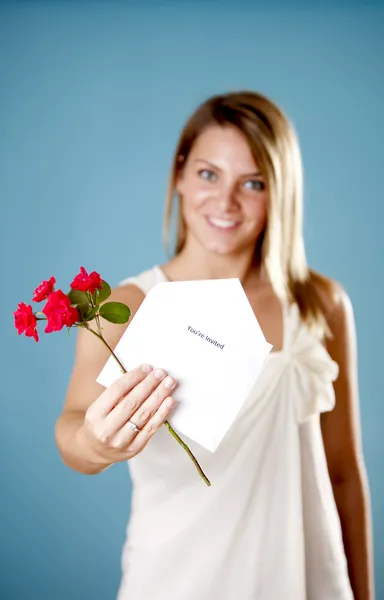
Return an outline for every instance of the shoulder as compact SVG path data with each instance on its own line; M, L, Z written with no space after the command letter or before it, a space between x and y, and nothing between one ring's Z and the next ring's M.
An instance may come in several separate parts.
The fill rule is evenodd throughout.
M327 349L331 356L340 364L347 362L354 362L355 349L356 343L355 320L352 302L348 293L340 283L317 272L311 270L311 278L314 288L323 307L325 317L329 332L326 342Z
M135 275L124 279L119 283L118 287L126 288L128 286L134 286L143 292L145 296L156 284L165 279L165 276L162 270L158 265L155 265L150 268L148 268Z
M119 284L112 288L111 293L106 302L117 302L126 305L130 311L130 317L127 323L121 324L112 323L106 320L101 317L100 320L103 332L111 347L114 348L129 325L134 317L140 306L144 300L146 295L139 285L135 284L136 278L124 280ZM97 349L99 345L93 336L89 336L85 329L80 329L78 333L78 347L89 354L90 347L96 345ZM97 331L97 327L95 321L89 323L90 328Z
M145 294L135 283L128 283L126 284L117 286L112 289L111 294L107 301L110 302L117 302L127 305L130 311L130 317L127 323L120 325L110 323L102 319L102 325L103 329L108 336L114 346L116 344L132 320L145 298Z
M141 288L136 284L132 282L117 286L112 289L111 295L108 300L111 301L121 302L130 305L131 312L136 312L139 307L145 298L145 294Z
M144 293L134 285L127 285L122 287L118 286L112 289L111 294L105 302L117 302L127 305L130 311L130 316L128 322L121 324L112 323L100 317L100 323L103 331L103 335L113 349L131 322L145 297ZM89 358L95 358L95 353L102 354L102 348L97 340L87 332L86 328L80 328L78 332L77 341L77 355L83 354ZM97 332L97 325L94 319L89 324L89 328Z
M112 329L109 323L102 323L106 330L112 330L111 334L115 340L118 340L132 320L149 291L161 281L165 279L161 269L156 265L141 271L135 275L130 276L123 279L113 288L109 301L120 302L128 306L130 310L131 316L127 324L118 326L114 325Z
M346 290L339 282L311 269L310 273L311 283L322 306L327 323L332 333L335 333L335 328L338 329L338 325L345 323L353 319L353 309L351 300Z

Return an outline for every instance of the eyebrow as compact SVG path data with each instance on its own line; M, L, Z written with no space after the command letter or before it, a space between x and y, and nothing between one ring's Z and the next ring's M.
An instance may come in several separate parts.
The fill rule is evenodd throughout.
M211 162L205 159L196 158L194 162L203 162L209 165L213 168L219 171L222 171L218 166ZM252 173L241 175L244 177L261 177L262 175L262 173L258 171Z

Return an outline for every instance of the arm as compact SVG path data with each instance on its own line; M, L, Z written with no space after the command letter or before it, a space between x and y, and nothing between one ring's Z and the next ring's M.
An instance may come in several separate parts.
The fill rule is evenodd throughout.
M327 348L331 356L339 364L339 375L334 384L336 399L335 410L322 415L322 431L329 472L341 523L344 544L348 565L348 569L355 600L374 600L372 534L369 491L362 450L359 411L356 337L353 310L347 295L343 291L338 302L327 321L334 337L327 341Z
M96 382L97 377L110 355L108 351L102 343L89 332L81 328L78 332L74 365L67 392L62 413L56 422L55 429L55 440L63 461L67 466L79 472L87 474L96 474L109 467L91 447L84 438L82 427L87 409L104 391L104 387ZM144 298L143 293L134 286L127 286L113 291L110 299L128 304L133 316ZM110 346L114 348L128 325L118 325L102 320L103 334Z

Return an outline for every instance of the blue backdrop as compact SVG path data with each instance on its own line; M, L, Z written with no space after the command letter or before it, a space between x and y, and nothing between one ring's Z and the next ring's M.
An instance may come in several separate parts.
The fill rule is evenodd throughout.
M36 285L53 274L65 290L80 265L98 270L110 284L164 259L160 230L164 198L171 157L180 128L190 111L209 94L241 88L253 88L271 96L294 119L303 149L306 186L305 224L308 253L312 266L341 281L349 293L355 308L359 342L361 409L365 455L370 480L374 518L377 598L384 598L384 485L380 474L383 451L383 398L381 301L384 245L381 237L383 210L381 186L384 128L383 36L384 8L373 2L244 2L176 2L139 0L135 2L0 2L0 173L2 272L2 386L0 420L0 597L5 600L36 598L43 600L113 600L120 576L120 552L130 505L130 488L126 465L119 465L96 477L77 474L63 466L53 441L54 422L59 415L72 365L75 335L68 338L65 332L43 337L38 344L14 333L12 313L19 301L29 302Z

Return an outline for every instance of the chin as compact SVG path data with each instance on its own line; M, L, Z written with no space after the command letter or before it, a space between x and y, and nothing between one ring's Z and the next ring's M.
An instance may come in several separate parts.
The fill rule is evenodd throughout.
M239 253L240 249L237 244L231 244L225 243L221 241L216 240L212 240L204 244L205 247L209 252L223 256L229 256Z

